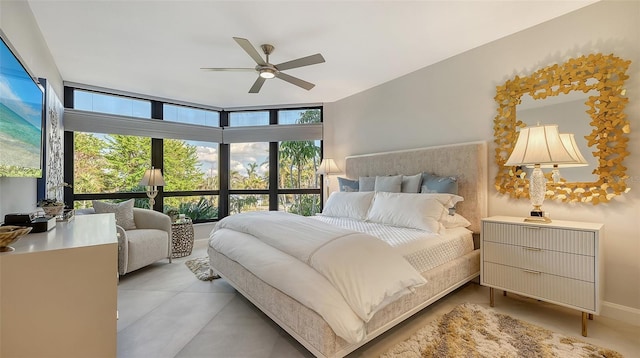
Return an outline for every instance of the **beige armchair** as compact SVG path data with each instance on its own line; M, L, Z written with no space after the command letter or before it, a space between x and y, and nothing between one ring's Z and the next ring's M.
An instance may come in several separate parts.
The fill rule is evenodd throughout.
M133 213L136 229L124 230L121 226L117 225L116 227L118 235L118 271L120 275L123 275L163 259L168 259L171 263L171 218L167 215L156 211L145 209L133 208ZM76 214L94 214L95 212L93 208L76 210Z

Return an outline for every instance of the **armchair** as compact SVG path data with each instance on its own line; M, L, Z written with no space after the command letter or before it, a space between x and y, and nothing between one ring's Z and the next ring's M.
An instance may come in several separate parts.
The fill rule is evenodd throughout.
M169 216L165 214L151 210L138 208L133 208L133 215L136 228L127 230L118 225L116 227L118 235L118 271L120 276L146 266L159 260L167 258L171 263L171 220ZM92 208L76 210L76 214L95 214L95 210Z

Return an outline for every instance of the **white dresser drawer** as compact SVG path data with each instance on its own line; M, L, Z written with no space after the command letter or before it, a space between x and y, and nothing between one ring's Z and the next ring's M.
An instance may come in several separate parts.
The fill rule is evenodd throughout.
M488 222L483 222L482 232L485 242L496 242L562 252L593 256L595 255L595 236L593 231L587 231L549 227L545 227L540 225L530 225Z
M561 303L579 308L585 311L596 312L595 299L595 283L583 281L532 271L528 271L518 268L496 264L488 262L484 262L484 266L482 274L482 283L488 285L531 297L550 301L554 303Z
M594 257L590 256L572 254L564 252L553 251L522 246L510 245L487 241L484 240L482 250L484 261L519 268L531 270L574 279L591 282L595 282L595 262Z

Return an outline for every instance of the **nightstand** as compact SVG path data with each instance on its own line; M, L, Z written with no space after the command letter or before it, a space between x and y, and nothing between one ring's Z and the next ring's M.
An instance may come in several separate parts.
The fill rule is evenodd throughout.
M171 257L173 258L184 257L190 255L192 251L194 243L194 232L192 220L187 218L188 219L180 219L172 223L172 233L171 237L172 243L172 248Z
M582 311L582 335L587 337L587 317L593 320L593 314L599 314L602 295L602 264L600 259L603 230L603 224L555 220L547 224L524 222L522 217L496 216L482 219L481 244L481 285L490 287L490 305L494 307L494 288L510 292Z

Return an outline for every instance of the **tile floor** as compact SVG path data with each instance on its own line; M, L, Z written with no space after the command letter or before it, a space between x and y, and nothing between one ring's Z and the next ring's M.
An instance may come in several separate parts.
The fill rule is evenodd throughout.
M210 282L198 281L184 264L187 259L206 256L206 240L197 240L191 256L174 260L172 264L160 262L122 277L119 284L118 357L145 358L149 357L276 358L299 357L313 357L310 353L221 279ZM488 289L473 283L469 283L351 354L347 357L377 357L435 318L449 311L459 303L470 302L488 306ZM503 296L496 293L496 310L559 332L580 338L581 314L576 311L514 295ZM583 339L589 342L616 350L626 357L640 357L640 327L597 316L594 321L589 321L589 337Z

